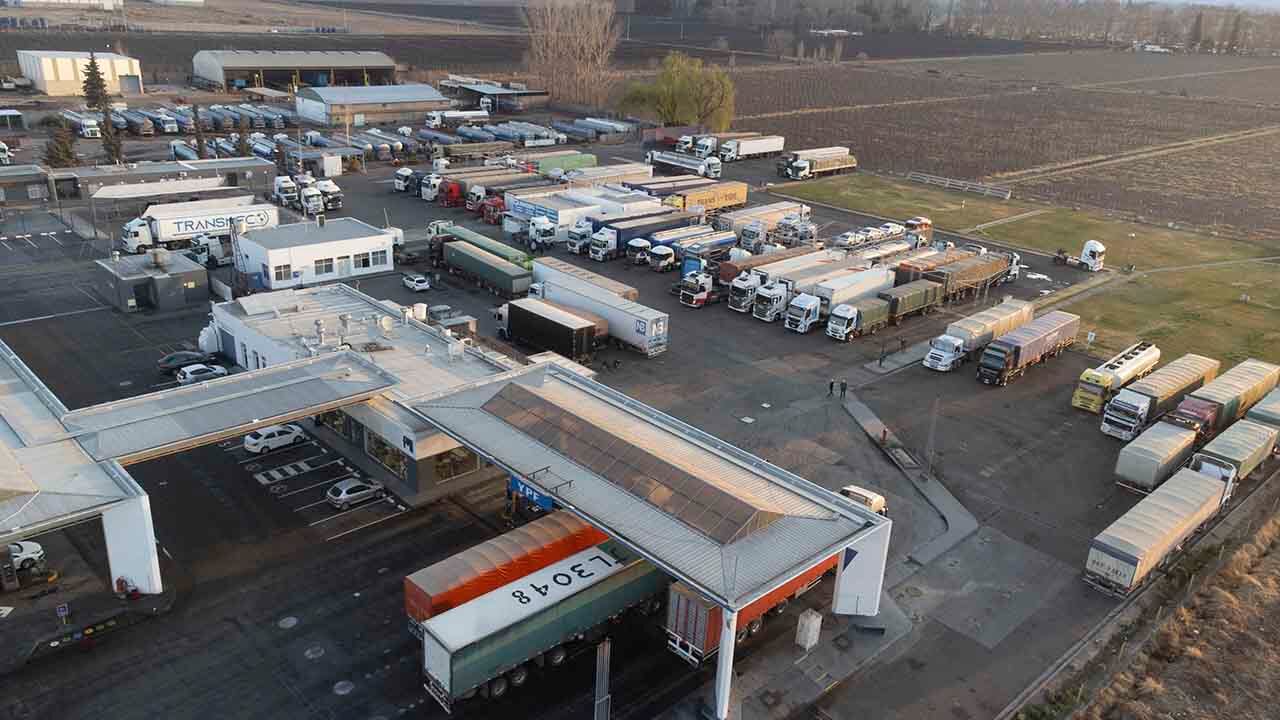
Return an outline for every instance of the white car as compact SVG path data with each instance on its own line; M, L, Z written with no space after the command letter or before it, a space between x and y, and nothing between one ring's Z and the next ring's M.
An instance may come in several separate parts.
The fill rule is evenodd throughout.
M402 282L405 287L415 292L425 291L430 289L430 283L428 278L423 275L404 275Z
M887 222L878 227L887 235L897 235L905 232L905 227L897 223Z
M191 384L228 376L228 371L223 367L215 365L196 364L184 367L178 370L175 376L179 385Z
M45 560L45 552L40 544L30 541L19 541L8 545L11 560L15 566L24 570L28 570Z
M306 437L305 433L301 427L295 424L285 424L281 425L271 425L252 432L246 435L243 440L243 446L246 451L255 454L265 453L303 441Z

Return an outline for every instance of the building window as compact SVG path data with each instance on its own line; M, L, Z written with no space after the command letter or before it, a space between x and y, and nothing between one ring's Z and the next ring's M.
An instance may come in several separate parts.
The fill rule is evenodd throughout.
M479 457L466 448L459 447L437 455L433 456L435 477L437 482L442 482L479 469Z
M353 266L358 269L371 268L371 257L370 253L361 253L353 255Z
M370 432L365 434L366 442L366 453L384 467L401 479L407 480L410 459L396 447L385 442L381 437Z
M317 259L315 262L315 275L323 275L332 274L334 271L334 261L331 257L327 259Z
M283 265L274 266L274 278L277 282L289 280L292 278L291 266L288 263Z
M382 266L387 264L387 251L383 250L371 252L372 261L371 261L373 266Z

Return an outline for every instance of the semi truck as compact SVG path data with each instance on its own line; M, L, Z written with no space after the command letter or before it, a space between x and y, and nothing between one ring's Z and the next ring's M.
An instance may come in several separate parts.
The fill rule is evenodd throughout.
M676 152L692 154L700 158L708 157L716 154L722 142L733 139L755 137L759 136L760 132L724 132L720 133L689 134L680 136L675 145Z
M591 259L600 262L614 259L624 254L628 243L631 239L647 237L655 232L696 224L701 218L698 214L678 211L664 214L606 223L592 235L589 253Z
M1193 391L1216 378L1220 367L1220 361L1194 354L1187 354L1162 367L1151 374L1119 390L1104 407L1100 429L1103 433L1126 442L1130 441L1166 413L1175 408L1186 393Z
M489 122L489 113L484 110L450 110L448 111L432 111L427 113L426 120L426 127L434 129L448 127L458 127L463 125L482 124Z
M436 220L427 225L427 239L429 243L436 244L454 240L467 243L498 257L512 264L527 270L531 268L532 259L527 253L447 220Z
M1272 427L1280 428L1280 388L1271 392L1246 412L1246 419L1268 425Z
M588 283L630 301L638 301L639 294L636 288L605 277L599 274L556 258L548 257L539 257L532 262L533 282L570 283L575 281Z
M917 313L925 314L942 301L941 286L929 280L918 280L883 292L876 297L838 305L832 308L826 327L826 334L837 341L846 342L860 336L873 334L885 326L898 324L904 317Z
M504 167L474 167L431 171L419 184L419 196L425 201L437 201L441 184L446 180L468 177L493 177L510 174L511 170ZM407 180L412 175L412 171L402 176Z
M60 115L70 126L73 131L81 138L96 139L101 137L100 120L90 114L67 110L63 110Z
M450 242L443 245L443 259L451 274L460 276L483 288L507 298L520 297L529 292L532 272L466 242Z
M736 246L737 238L734 233L727 231L716 231L707 226L699 226L707 228L710 232L686 238L673 242L668 245L674 252L675 258L681 262L690 261L697 259L706 262L717 261L728 256L731 250Z
M558 510L406 576L404 580L405 609L411 626L429 619L572 555L605 542L609 536L565 510Z
M1083 576L1086 583L1109 595L1125 597L1141 587L1153 571L1169 561L1199 529L1225 506L1233 493L1235 486L1185 467L1176 473L1093 539L1086 559Z
M573 254L589 254L593 235L610 223L653 216L666 215L675 211L658 203L649 202L638 208L624 208L612 207L608 209L599 204L592 205L582 212L567 230L566 250Z
M608 336L607 324L602 332L596 319L579 315L535 298L516 299L497 309L498 336L538 352L550 351L575 361L588 363L599 342L603 342Z
M181 249L203 235L216 239L230 236L239 224L246 230L273 228L279 224L278 207L268 204L254 204L252 195L219 199L151 205L140 216L125 223L122 227L120 245L127 252L144 253L153 248Z
M857 169L857 160L847 147L836 146L799 151L791 153L778 163L778 172L780 176L792 180L803 180L849 172Z
M758 285L747 287L752 269L819 252L815 247L787 249L765 254L751 255L739 260L722 260L714 271L705 271L687 274L681 279L680 302L687 307L701 307L730 298L734 290L734 281L741 276L745 278L741 292L745 296L739 301L747 310L754 301L754 293Z
M845 256L837 260L817 263L796 271L779 274L756 291L752 312L754 317L765 322L772 322L784 316L792 299L801 294L809 292L821 282L839 277L865 268L866 264L855 258Z
M943 288L944 297L948 300L958 299L971 295L975 295L983 289L999 284L1011 266L1010 258L1004 254L990 253L971 257L938 267L925 273L924 278L939 283Z
M543 187L554 186L559 189L560 184L555 180L534 174L527 174L522 177L512 180L488 182L473 185L469 188L465 203L465 207L468 211L479 214L483 213L483 203L490 197L505 197L506 192L514 190L532 187Z
M967 259L975 257L974 253L964 250L949 249L941 251L935 251L930 255L925 255L909 259L904 259L896 264L896 276L898 285L917 280L926 278L926 274L942 267Z
M692 156L660 151L648 151L644 162L657 168L678 172L686 172L717 180L721 175L722 168L720 159L716 157L697 158Z
M774 203L752 207L719 214L711 223L719 230L730 230L740 234L743 228L754 222L759 222L763 224L766 232L772 231L783 218L789 215L796 215L802 218L808 218L810 214L809 206L794 201L781 201Z
M1161 352L1153 343L1139 341L1095 368L1083 370L1072 398L1072 406L1096 414L1101 413L1107 402L1125 386L1152 373L1161 358Z
M1029 302L1006 297L1000 304L948 325L945 332L930 341L930 350L922 362L925 367L941 372L949 372L979 355L991 341L1030 322L1034 314L1034 306Z
M977 379L985 384L1003 386L1021 375L1032 365L1054 356L1074 344L1080 322L1079 316L1061 311L1053 311L993 340L984 350L979 361Z
M657 232L643 239L637 238L629 242L627 249L628 259L637 264L645 264L647 262L639 259L640 254L661 247L670 247L682 241L697 237L708 235L716 232L713 228L707 225L694 224Z
M665 627L669 649L695 667L717 654L724 626L723 607L706 599L685 583L677 581L671 584L668 590ZM761 632L766 616L779 614L793 600L801 596L820 583L823 577L834 570L839 556L835 555L821 561L738 611L737 616L735 642L739 643Z
M563 179L572 187L592 187L609 184L619 184L653 178L653 166L642 163L623 163L623 164L582 168L565 173Z
M814 252L811 247L808 252L789 257L781 257L768 263L761 263L743 271L730 281L729 308L734 311L746 313L753 311L755 300L760 288L764 287L774 279L790 273L802 271L820 264L847 261L847 254L839 251Z
M1215 379L1190 392L1173 412L1169 413L1164 419L1196 430L1203 440L1207 440L1229 424L1244 416L1250 408L1275 388L1280 380L1280 366L1249 358ZM1194 406L1199 406L1200 412L1190 412Z
M682 190L666 195L663 200L665 204L680 210L699 211L705 214L717 213L727 209L745 206L747 201L748 185L732 180L695 188Z
M417 625L423 645L424 687L450 713L458 702L476 695L495 699L528 681L531 669L562 666L579 644L588 646L602 635L597 628L635 608L643 612L655 612L661 605L661 596L671 582L665 574L612 542L573 555Z
M742 138L730 139L720 143L717 152L719 159L723 162L732 162L754 158L775 156L783 152L785 145L785 140L784 136L770 135Z
M665 176L660 178L625 184L624 186L630 189L645 193L655 198L662 199L677 193L695 190L718 184L720 181L692 175L680 175L676 176Z
M608 323L610 336L618 347L626 347L651 357L664 353L669 344L669 318L667 314L626 299L588 282L575 278L571 280L563 279L536 283L529 288L530 295L566 307L572 312L583 311L602 318Z
M1188 467L1204 474L1216 476L1224 481L1237 483L1246 480L1275 451L1280 428L1252 421L1246 418L1235 422L1193 455Z
M1196 447L1197 432L1166 422L1157 422L1120 450L1115 468L1118 486L1141 493L1149 493L1169 477L1190 458Z
M785 326L788 330L804 334L827 319L833 307L878 295L894 286L894 276L893 271L882 267L866 269L821 282L810 291L800 294L791 301L786 311Z

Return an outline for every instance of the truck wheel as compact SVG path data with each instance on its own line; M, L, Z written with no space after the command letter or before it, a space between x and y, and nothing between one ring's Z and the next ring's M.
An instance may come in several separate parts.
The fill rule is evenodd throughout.
M763 622L761 618L756 618L747 625L747 632L749 636L754 636L758 634L762 628Z
M740 643L744 642L748 638L747 628L741 628L736 631L735 637L735 642Z
M510 684L514 687L520 687L525 684L529 676L529 669L524 665L519 665L508 673Z
M775 615L781 615L787 608L789 606L790 598L783 598L778 604L774 606L771 610Z
M546 653L546 659L549 664L554 667L557 667L563 664L567 658L567 651L562 647L557 646L553 648Z
M506 693L509 687L509 683L505 677L497 677L489 683L489 697L494 699L503 697Z
M136 252L138 254L144 254L151 250L151 246L147 245L138 245Z

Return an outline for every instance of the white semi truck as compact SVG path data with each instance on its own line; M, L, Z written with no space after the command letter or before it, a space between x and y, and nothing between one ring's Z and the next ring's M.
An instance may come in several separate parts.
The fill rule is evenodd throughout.
M947 372L957 368L968 360L981 354L982 349L995 338L1022 326L1032 319L1035 310L1030 302L1007 298L1000 304L947 325L945 333L930 340L930 350L922 362L925 367L941 372Z
M895 273L891 268L878 267L839 276L822 282L791 300L786 312L785 325L787 329L803 334L808 332L812 327L824 324L832 308L845 303L851 303L864 298L876 297L880 292L894 287Z
M867 264L856 258L846 256L839 260L820 264L795 272L785 273L770 280L769 284L757 290L752 310L753 317L766 322L772 322L784 316L792 300L800 294L809 293L821 283L867 268Z
M646 155L645 162L649 165L682 171L712 179L718 179L721 175L721 160L715 157L699 158L681 154L657 151L649 151Z
M719 157L722 162L733 162L744 159L773 156L782 153L786 144L784 136L771 135L746 138L732 139L720 143L718 150Z
M182 249L201 236L216 238L229 237L238 224L242 223L244 231L276 227L279 223L278 207L268 204L253 204L253 197L247 195L229 198L156 205L149 206L142 215L127 222L122 228L120 246L129 253L143 253L153 248Z
M842 252L817 252L789 258L773 263L758 266L740 274L730 281L729 308L737 312L748 313L752 312L756 296L760 289L776 278L791 273L814 267L820 264L843 260L847 255Z

